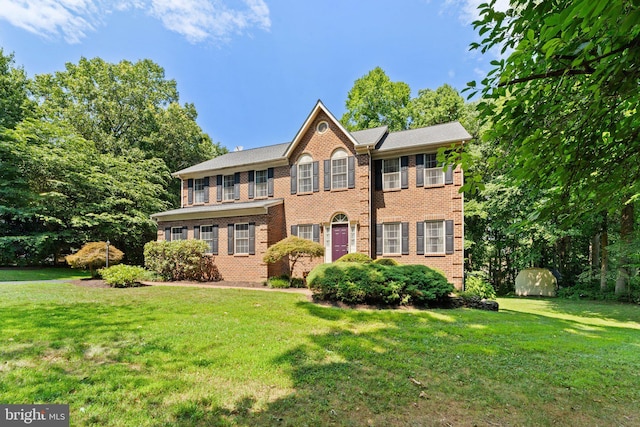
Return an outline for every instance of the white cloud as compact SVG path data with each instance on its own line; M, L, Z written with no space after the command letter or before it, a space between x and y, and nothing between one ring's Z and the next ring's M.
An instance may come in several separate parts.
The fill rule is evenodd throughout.
M466 24L470 24L474 21L480 18L478 7L480 4L489 2L487 0L445 0L445 7L454 7L459 9L459 17L462 22ZM494 5L495 10L506 11L509 7L509 0L497 0L495 6Z
M131 9L141 10L160 20L166 28L183 36L189 41L193 43L211 40L215 41L226 40L233 34L241 34L252 28L267 30L271 27L269 9L264 0L243 0L233 8L227 5L229 0L121 0L114 1L100 0L0 0L0 20L4 20L15 26L35 34L48 38L62 37L69 43L79 43L89 32L94 31L101 25L104 17L113 12L124 12Z

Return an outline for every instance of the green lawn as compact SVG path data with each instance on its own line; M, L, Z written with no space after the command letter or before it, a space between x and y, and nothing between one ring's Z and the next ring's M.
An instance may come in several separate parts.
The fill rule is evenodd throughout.
M45 268L35 267L33 268L0 268L0 281L22 281L57 280L70 280L90 277L89 271L61 267L51 268Z
M579 301L502 299L500 313L469 310L349 310L314 305L298 294L222 289L151 287L124 289L94 289L65 284L0 285L0 403L70 403L72 426L93 425L99 426L322 425L448 425L599 426L640 425L640 307Z

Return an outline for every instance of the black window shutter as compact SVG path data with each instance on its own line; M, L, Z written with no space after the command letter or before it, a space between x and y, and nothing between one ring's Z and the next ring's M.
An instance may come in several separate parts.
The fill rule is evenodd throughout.
M204 178L204 201L205 203L209 203L209 191L210 183L210 179L208 176Z
M194 181L193 179L189 179L187 180L188 184L188 204L193 204L193 199L194 185Z
M331 190L331 160L324 160L324 190L327 191Z
M375 160L374 164L375 184L375 189L378 190L382 190L382 160Z
M445 250L446 254L454 254L454 225L453 220L445 220L445 246L446 244Z
M187 240L188 238L188 228L187 226L183 226L182 229L182 240Z
M419 187L423 187L424 185L424 154L417 154L416 157L416 186Z
M217 175L216 178L216 199L217 203L222 201L223 187L223 176L221 175Z
M318 192L319 190L319 163L318 161L314 161L312 165L313 175L313 192Z
M383 225L381 224L376 224L376 255L382 255L383 251Z
M272 168L268 168L267 173L267 181L268 197L273 197L274 195L274 169Z
M453 184L453 170L452 165L448 165L445 171L445 184Z
M234 199L239 201L240 197L240 172L236 172L234 175Z
M165 241L170 242L171 240L171 229L170 227L166 227L165 230Z
M402 255L408 255L409 253L409 223L407 222L402 222L401 225L402 240L401 245Z
M355 188L355 156L351 156L347 158L348 170L348 188L353 189L351 188Z
M313 234L313 241L317 243L319 243L319 224L313 224L312 228Z
M200 226L194 226L194 239L200 239Z
M297 236L298 234L298 226L296 225L291 225L291 235L293 236Z
M290 172L291 181L290 185L291 189L291 194L296 194L297 192L297 165L295 164L291 165Z
M253 200L254 196L254 192L255 172L253 171L249 171L248 174L248 198Z
M219 246L218 242L219 230L219 226L217 225L213 225L212 232L212 253L215 255L219 254L218 253L218 246Z
M416 239L417 243L416 250L418 255L424 255L425 244L424 243L424 233L425 223L421 221L416 223Z
M228 254L233 256L234 252L234 224L228 224L227 229L228 227Z
M401 188L404 189L408 188L408 156L401 156L400 160L401 172Z
M255 255L255 223L249 223L249 254L251 255Z

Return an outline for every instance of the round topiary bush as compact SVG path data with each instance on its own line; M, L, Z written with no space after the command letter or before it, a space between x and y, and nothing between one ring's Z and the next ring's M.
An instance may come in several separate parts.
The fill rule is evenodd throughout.
M349 253L344 255L334 262L347 262L364 263L364 264L373 262L372 257L371 259L368 255L361 253Z

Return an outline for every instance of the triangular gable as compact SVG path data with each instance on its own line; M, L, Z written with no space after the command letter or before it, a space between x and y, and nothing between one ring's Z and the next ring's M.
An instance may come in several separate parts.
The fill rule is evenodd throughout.
M297 146L308 130L320 111L323 111L328 117L347 137L352 144L356 147L360 145L356 139L351 134L324 105L321 100L318 100L316 104L286 150L284 155L288 158Z

